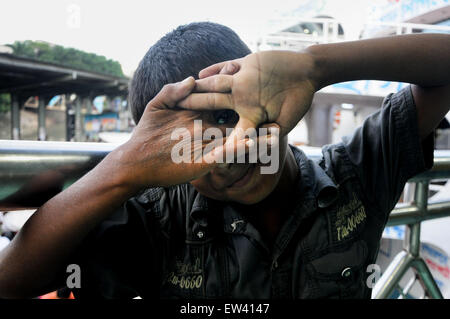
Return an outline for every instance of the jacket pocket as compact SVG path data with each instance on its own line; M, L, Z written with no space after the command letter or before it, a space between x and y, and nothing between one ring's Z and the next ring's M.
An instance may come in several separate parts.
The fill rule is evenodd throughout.
M310 261L307 267L308 272L310 276L310 282L312 289L312 294L313 298L363 298L367 288L365 284L365 267L368 251L366 243L360 240L353 243L349 246L335 247L329 249L321 256Z

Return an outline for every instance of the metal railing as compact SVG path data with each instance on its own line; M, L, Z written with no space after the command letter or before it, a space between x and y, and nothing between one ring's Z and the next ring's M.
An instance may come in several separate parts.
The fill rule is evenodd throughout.
M86 173L102 160L106 155L118 146L118 144L104 143L62 142L11 140L0 140L0 211L6 211L35 208L39 207L52 197L70 185Z
M21 141L0 140L0 211L35 208L40 206L47 200L71 184L92 168L99 162L111 151L116 148L119 144L101 143ZM428 220L450 216L450 200L444 202L428 203L428 196L429 184L431 180L450 178L450 151L435 151L434 165L432 169L409 180L416 185L412 202L408 204L399 204L392 212L386 226L407 225L407 230L404 242L404 249L393 260L374 287L373 292L374 298L388 298L396 288L407 271L412 268L416 272L416 277L406 285L402 292L405 296L418 278L428 297L437 298L443 297L425 262L420 255L420 238L421 222ZM321 154L310 149L304 151L309 158L317 159Z
M407 225L407 229L404 240L404 249L396 255L374 287L372 296L376 299L384 299L390 297L394 291L399 285L400 281L411 268L414 272L414 276L400 292L400 297L407 296L417 279L424 290L424 297L443 299L442 294L433 277L425 261L420 255L420 247L421 225L423 221L450 216L450 193L449 200L433 203L429 203L428 198L430 180L441 179L450 179L450 152L446 151L437 151L435 155L434 165L432 169L413 178L409 181L415 184L414 190L413 201L406 205L399 205L391 212L387 226L403 225Z

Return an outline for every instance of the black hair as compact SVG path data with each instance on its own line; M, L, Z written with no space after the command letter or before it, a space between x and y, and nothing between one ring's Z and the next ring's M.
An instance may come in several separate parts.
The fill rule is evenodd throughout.
M165 84L178 82L190 76L197 78L199 71L213 64L246 56L252 52L234 31L227 27L219 24L208 22L197 22L180 26L171 32L167 34L151 47L141 61L130 82L128 101L134 121L138 123L148 102L160 91Z

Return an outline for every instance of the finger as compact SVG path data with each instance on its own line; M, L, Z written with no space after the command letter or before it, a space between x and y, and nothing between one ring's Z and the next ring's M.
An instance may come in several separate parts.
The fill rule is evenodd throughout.
M274 135L269 134L267 135L258 136L258 137L254 139L250 139L247 144L248 148L245 153L238 153L236 157L236 163L258 163L260 155L261 149L266 150L263 152L267 152L267 151L279 146L279 138Z
M273 122L271 123L267 123L260 125L260 128L273 129L278 129L279 131L280 127L277 123Z
M244 118L240 118L243 119L237 124L235 128L227 139L226 144L234 145L238 141L247 139L247 138L254 141L254 147L252 147L244 154L237 155L237 163L245 163L246 161L250 163L256 163L259 156L259 150L261 145L265 145L265 149L276 147L279 145L279 131L280 133L279 125L275 123L267 123L255 129L256 125L252 122ZM229 162L229 158L227 158L227 162Z
M199 72L199 78L201 79L214 75L219 74L220 72L228 61L224 61L224 62L217 63L210 66L204 69Z
M218 166L227 166L227 163L231 163L236 162L236 158L239 156L245 156L250 150L253 146L255 142L250 139L244 139L237 142L233 144L226 144L220 145L216 147L210 152L204 155L203 160L207 163L214 163Z
M161 108L166 107L170 108L176 106L177 102L185 98L191 93L195 86L195 79L191 76L180 82L170 84L166 84L156 96L148 103L147 107Z
M225 144L221 150L220 148L221 151L227 153L222 155L225 159L224 163L228 164L231 163L257 163L259 159L260 154L262 148L267 151L271 152L274 147L278 147L279 143L279 138L275 135L268 134L268 135L259 136L256 138L247 138L239 141L239 142L231 144ZM245 140L245 145L241 142ZM226 151L222 151L224 149Z
M235 61L228 61L220 71L220 74L225 74L232 75L240 71L240 64Z
M232 88L233 82L233 77L230 75L217 75L198 80L196 80L196 86L194 92L230 92Z
M239 59L238 59L230 61L221 62L210 66L204 69L199 72L199 78L202 79L213 75L222 74L227 74L232 75L236 73L240 70L240 62L243 58Z
M226 143L222 145L222 141L216 140L215 145L217 146L203 156L203 161L210 164L214 163L218 166L226 166L230 163L258 163L258 145L264 144L274 148L279 144L279 140L278 136L269 134L267 135L259 136L256 138L247 138L240 140L235 143Z
M195 110L211 110L230 109L234 110L234 104L232 99L231 94L221 93L193 93L185 98L178 102L177 106L178 106L184 109Z
M261 132L264 133L264 134L276 136L278 139L280 136L281 127L276 123L267 123L262 125L258 128L264 129L266 130Z
M270 146L277 146L279 143L279 136L270 134L269 134L267 135L266 135L258 137L258 144L263 143L264 143Z
M238 141L242 140L247 137L254 138L256 138L257 134L256 129L257 125L251 121L244 117L240 117L239 121L238 122L235 127L227 138L225 144L228 144L235 143Z
M213 158L210 153L214 151L214 149L215 149L222 146L225 142L225 138L221 137L223 138L217 138L209 140L205 140L203 139L201 144L198 144L194 142L194 153L193 151L194 158L194 162L198 163L199 162L204 162L206 157L206 160L210 160L212 158ZM196 149L196 145L198 145L198 149L199 151L197 153ZM209 162L207 161L207 163L212 163L211 161ZM196 154L200 155L201 156L196 156Z

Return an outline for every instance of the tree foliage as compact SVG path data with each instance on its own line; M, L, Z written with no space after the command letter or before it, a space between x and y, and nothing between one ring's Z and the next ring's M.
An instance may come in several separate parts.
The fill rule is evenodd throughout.
M54 45L44 42L39 42L27 40L25 41L16 41L8 46L12 48L15 55L27 58L35 59L40 61L53 63L75 68L114 76L123 77L124 75L120 63L102 56L86 52L72 48L68 48L58 45Z
M0 94L0 113L5 113L9 111L10 111L10 105L11 103L10 94L6 93L2 93L4 94Z

